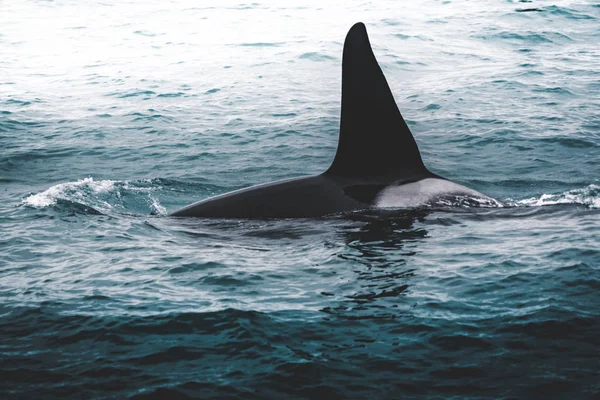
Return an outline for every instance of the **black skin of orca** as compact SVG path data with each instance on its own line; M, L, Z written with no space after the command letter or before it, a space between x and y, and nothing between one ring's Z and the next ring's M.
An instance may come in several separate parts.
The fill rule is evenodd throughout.
M364 23L356 23L347 34L343 48L341 118L338 148L335 158L328 170L319 175L285 180L251 187L213 197L187 206L169 215L176 217L265 218L289 218L316 217L371 208L378 193L384 188L392 184L400 185L430 178L444 179L430 172L424 165L416 143L398 108L384 75L372 51Z

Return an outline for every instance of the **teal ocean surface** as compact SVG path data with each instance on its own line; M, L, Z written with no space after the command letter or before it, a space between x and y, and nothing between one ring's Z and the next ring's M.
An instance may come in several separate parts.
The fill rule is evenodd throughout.
M359 1L220 2L172 1L18 1L0 1L0 397L4 399L125 398L271 399L534 398L592 399L600 397L600 3L586 0L369 2ZM336 151L340 106L342 44L347 31L357 20L365 22L376 55L430 170L508 204L497 208L399 209L385 216L366 213L299 220L176 219L165 215L189 203L250 185L323 172L330 164Z

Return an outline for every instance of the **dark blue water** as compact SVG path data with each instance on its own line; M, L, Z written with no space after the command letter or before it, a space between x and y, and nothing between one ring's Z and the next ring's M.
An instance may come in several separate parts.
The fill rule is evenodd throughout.
M0 398L257 398L290 399L341 398L364 399L421 398L596 398L600 396L600 181L600 7L594 2L432 1L411 5L394 2L223 2L209 6L188 2L105 3L84 1L0 3ZM310 220L184 220L165 217L168 212L200 199L254 184L322 172L332 160L337 143L342 42L349 27L358 20L366 23L376 55L430 170L503 201L510 207L391 210L383 215L364 213Z

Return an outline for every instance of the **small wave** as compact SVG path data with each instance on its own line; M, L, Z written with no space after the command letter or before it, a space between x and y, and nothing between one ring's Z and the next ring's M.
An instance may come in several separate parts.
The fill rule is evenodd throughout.
M324 54L316 52L309 52L303 54L298 57L301 59L305 59L313 61L324 61L335 60L335 57L334 57Z
M568 8L555 5L552 5L544 8L551 14L565 17L566 19L581 20L588 20L595 19L595 17L573 9Z
M528 43L532 44L553 43L559 42L572 41L570 37L564 34L557 32L550 32L546 31L542 32L525 31L520 33L505 31L491 35L483 35L478 37L485 40L493 40L498 39L516 42Z
M149 113L134 112L124 115L127 117L136 117L131 119L133 122L146 121L167 120L172 120L173 118L169 116L157 112L153 109L148 109Z
M430 104L425 107L421 109L424 111L432 111L441 109L442 107L441 105L433 103Z
M516 12L542 12L545 11L539 8L518 8L517 7Z
M108 211L115 210L133 212L148 212L149 207L151 214L166 215L168 211L160 203L154 192L161 189L160 180L124 181L105 180L95 181L91 176L74 182L68 182L57 184L42 192L25 197L22 203L28 206L38 208L47 208L62 202L72 203L76 206L85 206L101 211Z
M518 8L514 11L523 13L525 12L529 12L550 13L548 14L564 17L567 19L579 20L580 19L595 19L595 17L591 15L585 14L579 11L569 8L553 5L552 6L542 7L534 7Z
M5 101L4 104L10 105L23 106L27 106L32 104L31 101L14 99L9 99ZM35 99L34 102L39 102L39 99Z
M156 94L154 91L148 90L132 90L134 91L119 92L115 92L107 94L107 96L113 96L119 98L127 98L141 96L152 96Z
M70 200L74 198L79 198L83 200L82 192L80 188L86 187L95 193L100 193L112 189L115 181L106 180L97 182L93 182L93 178L89 177L75 182L62 183L51 187L43 192L29 196L23 200L23 203L37 208L41 208L56 205L59 199Z
M251 43L244 43L238 44L238 46L245 47L277 47L282 45L285 43L279 42L253 42Z
M157 34L152 32L140 30L139 30L132 32L135 34L149 37L153 37L157 36Z
M583 205L595 209L600 208L600 185L592 184L584 188L572 190L557 194L544 194L539 197L534 197L514 202L518 205L527 206L542 206L562 204L570 204Z
M393 35L395 37L403 40L416 39L423 41L433 41L432 39L419 35L410 35L402 34L398 33Z
M175 92L171 93L166 93L158 94L157 97L162 98L176 97L180 97L184 95L184 93L182 92Z
M548 93L573 96L573 93L566 89L561 87L547 87L543 88L534 88L532 92Z

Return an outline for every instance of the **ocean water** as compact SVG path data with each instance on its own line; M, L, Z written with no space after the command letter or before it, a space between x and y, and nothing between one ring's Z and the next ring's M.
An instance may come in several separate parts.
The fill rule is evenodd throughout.
M15 0L0 2L0 397L4 399L57 398L346 399L449 398L596 398L600 397L600 3L588 0L540 1L322 1L256 2ZM322 172L329 166L336 149L339 118L342 44L347 31L357 20L366 23L374 51L430 170L509 204L507 208L400 209L383 216L364 213L310 220L169 219L166 214L194 201L258 183Z

